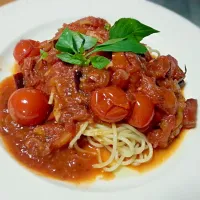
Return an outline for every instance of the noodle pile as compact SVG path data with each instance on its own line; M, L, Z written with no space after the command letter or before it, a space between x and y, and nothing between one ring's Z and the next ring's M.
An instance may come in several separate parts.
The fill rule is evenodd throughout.
M136 166L149 161L153 155L153 148L144 135L137 130L131 126L127 124L121 124L116 126L116 124L112 124L112 128L101 124L96 124L95 127L89 125L87 121L81 125L81 126L79 131L70 143L68 148L74 148L78 151L87 153L87 150L82 149L78 146L77 142L82 135L86 136L88 141L92 146L96 148L98 156L98 163L93 165L94 168L103 168L105 171L110 172L114 171L121 166L133 165ZM106 148L110 153L110 157L104 162L102 161L101 148Z

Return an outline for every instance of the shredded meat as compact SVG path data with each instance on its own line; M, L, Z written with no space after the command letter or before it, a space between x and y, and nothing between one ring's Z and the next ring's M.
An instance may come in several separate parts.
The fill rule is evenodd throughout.
M110 80L110 72L107 70L99 70L92 67L82 68L82 76L80 84L80 89L84 91L85 92L90 92L98 88L106 87L109 84Z
M175 126L175 117L174 115L170 115L168 116L163 118L160 124L160 128L152 131L147 134L147 137L150 143L152 143L153 147L155 148L159 147L160 148L164 148L168 146L169 144L170 135Z
M170 63L168 57L164 56L161 56L157 59L153 60L153 61L148 63L146 67L146 74L149 76L155 77L157 79L161 78L165 78L170 69Z
M174 93L171 89L167 89L163 87L158 87L155 82L155 79L148 77L145 75L143 75L141 80L141 84L139 90L146 95L149 96L154 103L155 104L162 110L166 112L168 114L175 114L177 110L177 106L178 104L177 99Z
M178 63L176 59L169 55L167 56L161 56L158 58L149 62L146 67L146 74L149 76L153 77L157 79L170 78L174 80L177 80L178 82L184 79L185 78L185 74L178 65Z

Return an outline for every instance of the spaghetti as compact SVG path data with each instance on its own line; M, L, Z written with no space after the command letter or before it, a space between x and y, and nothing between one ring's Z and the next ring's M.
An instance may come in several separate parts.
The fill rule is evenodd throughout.
M76 148L77 151L84 152L86 153L86 150L82 149L78 146L77 142L82 135L86 136L88 141L92 146L96 148L98 157L98 163L93 165L94 168L103 168L105 171L110 172L114 171L120 167L120 166L135 165L135 166L147 162L152 159L153 153L153 148L144 135L137 130L131 126L127 124L121 124L117 125L113 123L111 127L104 125L100 124L96 124L95 127L89 125L88 122L82 124L78 133L70 143L68 148ZM102 161L102 148L106 148L110 155L106 161Z

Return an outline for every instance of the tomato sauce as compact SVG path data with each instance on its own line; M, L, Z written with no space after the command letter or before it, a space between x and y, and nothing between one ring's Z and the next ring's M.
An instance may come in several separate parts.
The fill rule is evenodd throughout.
M1 123L0 125L2 130L0 131L4 134L1 134L5 146L12 155L21 163L27 167L33 170L37 173L54 178L61 180L64 180L77 183L84 182L89 182L95 180L96 176L101 176L107 178L111 176L101 170L92 168L92 164L98 163L96 156L85 154L81 154L73 150L68 149L68 147L64 147L60 149L45 157L36 157L32 159L30 155L26 152L24 152L24 143L27 137L31 131L31 127L27 127L19 128L19 126L12 121L7 111L7 102L9 97L15 89L15 85L12 77L9 77L2 82L0 88L0 115Z
M23 127L21 130L18 125L13 122L7 112L7 103L8 99L12 92L16 90L13 78L9 77L2 82L0 86L0 116L1 136L5 145L10 154L23 165L29 169L33 170L37 174L64 181L69 181L77 184L81 183L92 182L98 177L108 180L115 177L113 173L107 173L100 169L95 169L91 166L97 162L96 156L87 154L81 154L75 150L71 150L66 147L59 149L48 155L44 157L38 157L32 158L28 153L24 151L24 145L25 139L31 131L31 127ZM157 167L163 163L177 150L183 139L185 135L185 132L182 132L178 137L168 148L164 149L155 149L153 159L149 162L136 167L131 167L135 170L142 173L150 170ZM84 147L92 151L88 144L85 144Z

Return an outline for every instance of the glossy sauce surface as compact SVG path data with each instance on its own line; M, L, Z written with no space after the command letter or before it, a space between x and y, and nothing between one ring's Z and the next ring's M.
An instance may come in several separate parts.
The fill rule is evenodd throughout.
M60 180L73 182L77 184L85 182L90 182L95 181L96 177L100 176L104 179L110 179L114 178L114 174L110 173L106 173L101 170L92 168L92 165L97 163L97 157L91 153L91 154L80 153L75 150L71 149L71 150L66 147L63 147L46 156L42 157L34 157L25 150L25 142L27 137L32 134L32 127L21 127L11 120L11 118L7 110L7 105L8 99L12 92L16 90L13 78L9 77L2 82L0 86L0 130L3 141L6 147L13 157L29 169L33 170L35 173ZM159 150L160 149L154 150L154 155L152 160L148 163L132 168L142 173L150 170L160 165L170 157L177 149L181 143L186 133L182 131L182 132L179 136L168 148ZM87 143L83 138L80 143L80 146L89 149L92 153L94 151Z

